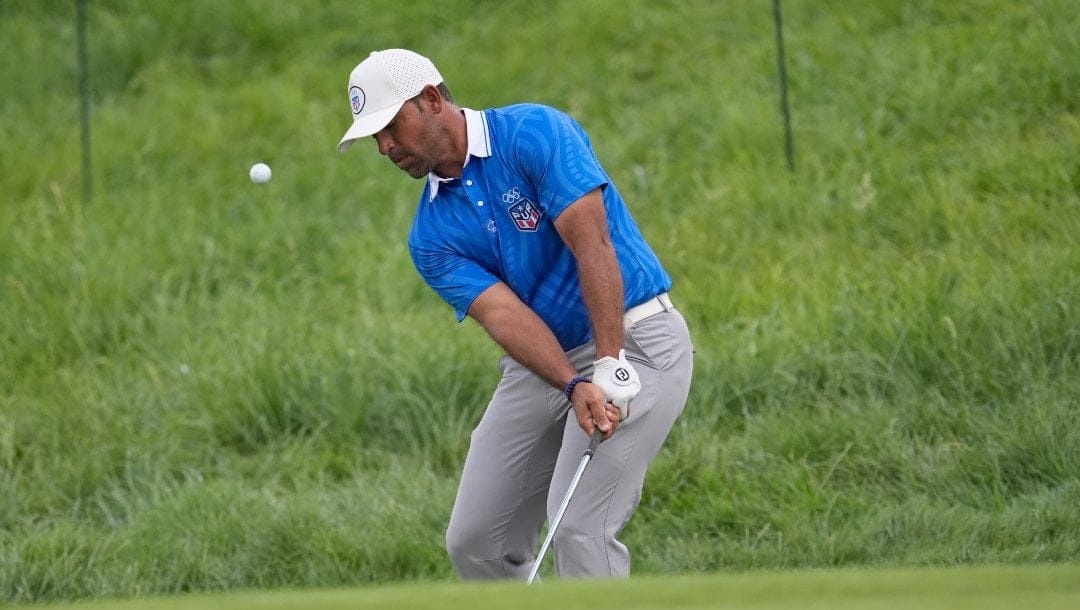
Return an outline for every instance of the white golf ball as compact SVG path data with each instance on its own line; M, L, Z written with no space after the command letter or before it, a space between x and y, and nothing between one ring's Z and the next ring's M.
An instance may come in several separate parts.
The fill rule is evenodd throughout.
M267 182L271 179L271 169L266 163L256 163L250 170L249 174L252 181L257 184L263 184Z

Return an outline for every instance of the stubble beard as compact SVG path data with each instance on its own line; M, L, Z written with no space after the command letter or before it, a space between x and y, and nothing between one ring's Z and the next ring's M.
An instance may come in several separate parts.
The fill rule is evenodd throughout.
M435 167L429 162L417 158L414 163L401 169L414 179L418 179L426 177Z

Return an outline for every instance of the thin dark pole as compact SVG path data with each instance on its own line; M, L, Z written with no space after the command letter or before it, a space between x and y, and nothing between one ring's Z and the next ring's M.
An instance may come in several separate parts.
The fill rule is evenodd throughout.
M783 118L785 139L785 153L789 170L793 172L795 168L794 161L794 151L787 91L787 79L782 28L781 5L780 0L773 0L774 16L777 45L777 57L779 76L782 114Z
M83 196L84 202L89 203L91 199L92 187L91 176L90 141L90 100L87 52L86 0L77 0L77 42L78 82L80 98L81 141L82 147L82 174Z

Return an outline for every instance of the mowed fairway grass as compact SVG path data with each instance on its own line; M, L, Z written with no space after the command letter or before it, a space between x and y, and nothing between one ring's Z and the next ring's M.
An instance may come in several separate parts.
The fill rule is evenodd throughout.
M630 581L610 581L545 583L529 587L519 584L470 584L428 583L364 587L359 589L280 592L244 592L214 595L201 594L168 598L42 606L41 610L346 610L361 608L373 610L410 610L429 607L444 610L480 610L513 608L517 610L674 610L708 609L797 610L1016 610L1024 607L1045 610L1074 610L1080 602L1080 566L958 568L929 570L841 570L729 575L636 578Z
M92 0L88 1L92 198L83 201L74 1L0 0L0 499L0 605L179 595L176 604L402 604L528 607L572 606L588 595L598 607L744 604L916 607L931 598L948 607L1051 607L1076 582L1080 545L1080 3L1075 0L843 0L783 2L796 169L785 162L771 1L447 0L443 1ZM554 583L547 562L544 588L457 586L443 539L469 437L498 380L499 351L471 320L461 324L413 270L405 243L420 187L363 141L345 156L334 149L351 118L345 90L349 71L373 49L403 46L434 57L458 102L476 109L534 100L568 110L579 120L674 282L672 297L689 322L698 353L688 407L649 472L639 510L623 534L636 577L628 583ZM273 167L271 183L252 185L247 170L258 161ZM341 592L192 597L236 591L328 590ZM1028 605L1005 601L1044 594Z

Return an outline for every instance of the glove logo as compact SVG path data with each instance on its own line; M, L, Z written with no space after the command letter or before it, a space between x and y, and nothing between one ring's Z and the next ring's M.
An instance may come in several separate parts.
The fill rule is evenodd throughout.
M629 414L629 404L637 396L641 389L641 385L638 374L626 359L624 350L620 350L618 358L605 356L594 362L594 381L604 393L607 400L620 410L620 421L625 420Z

